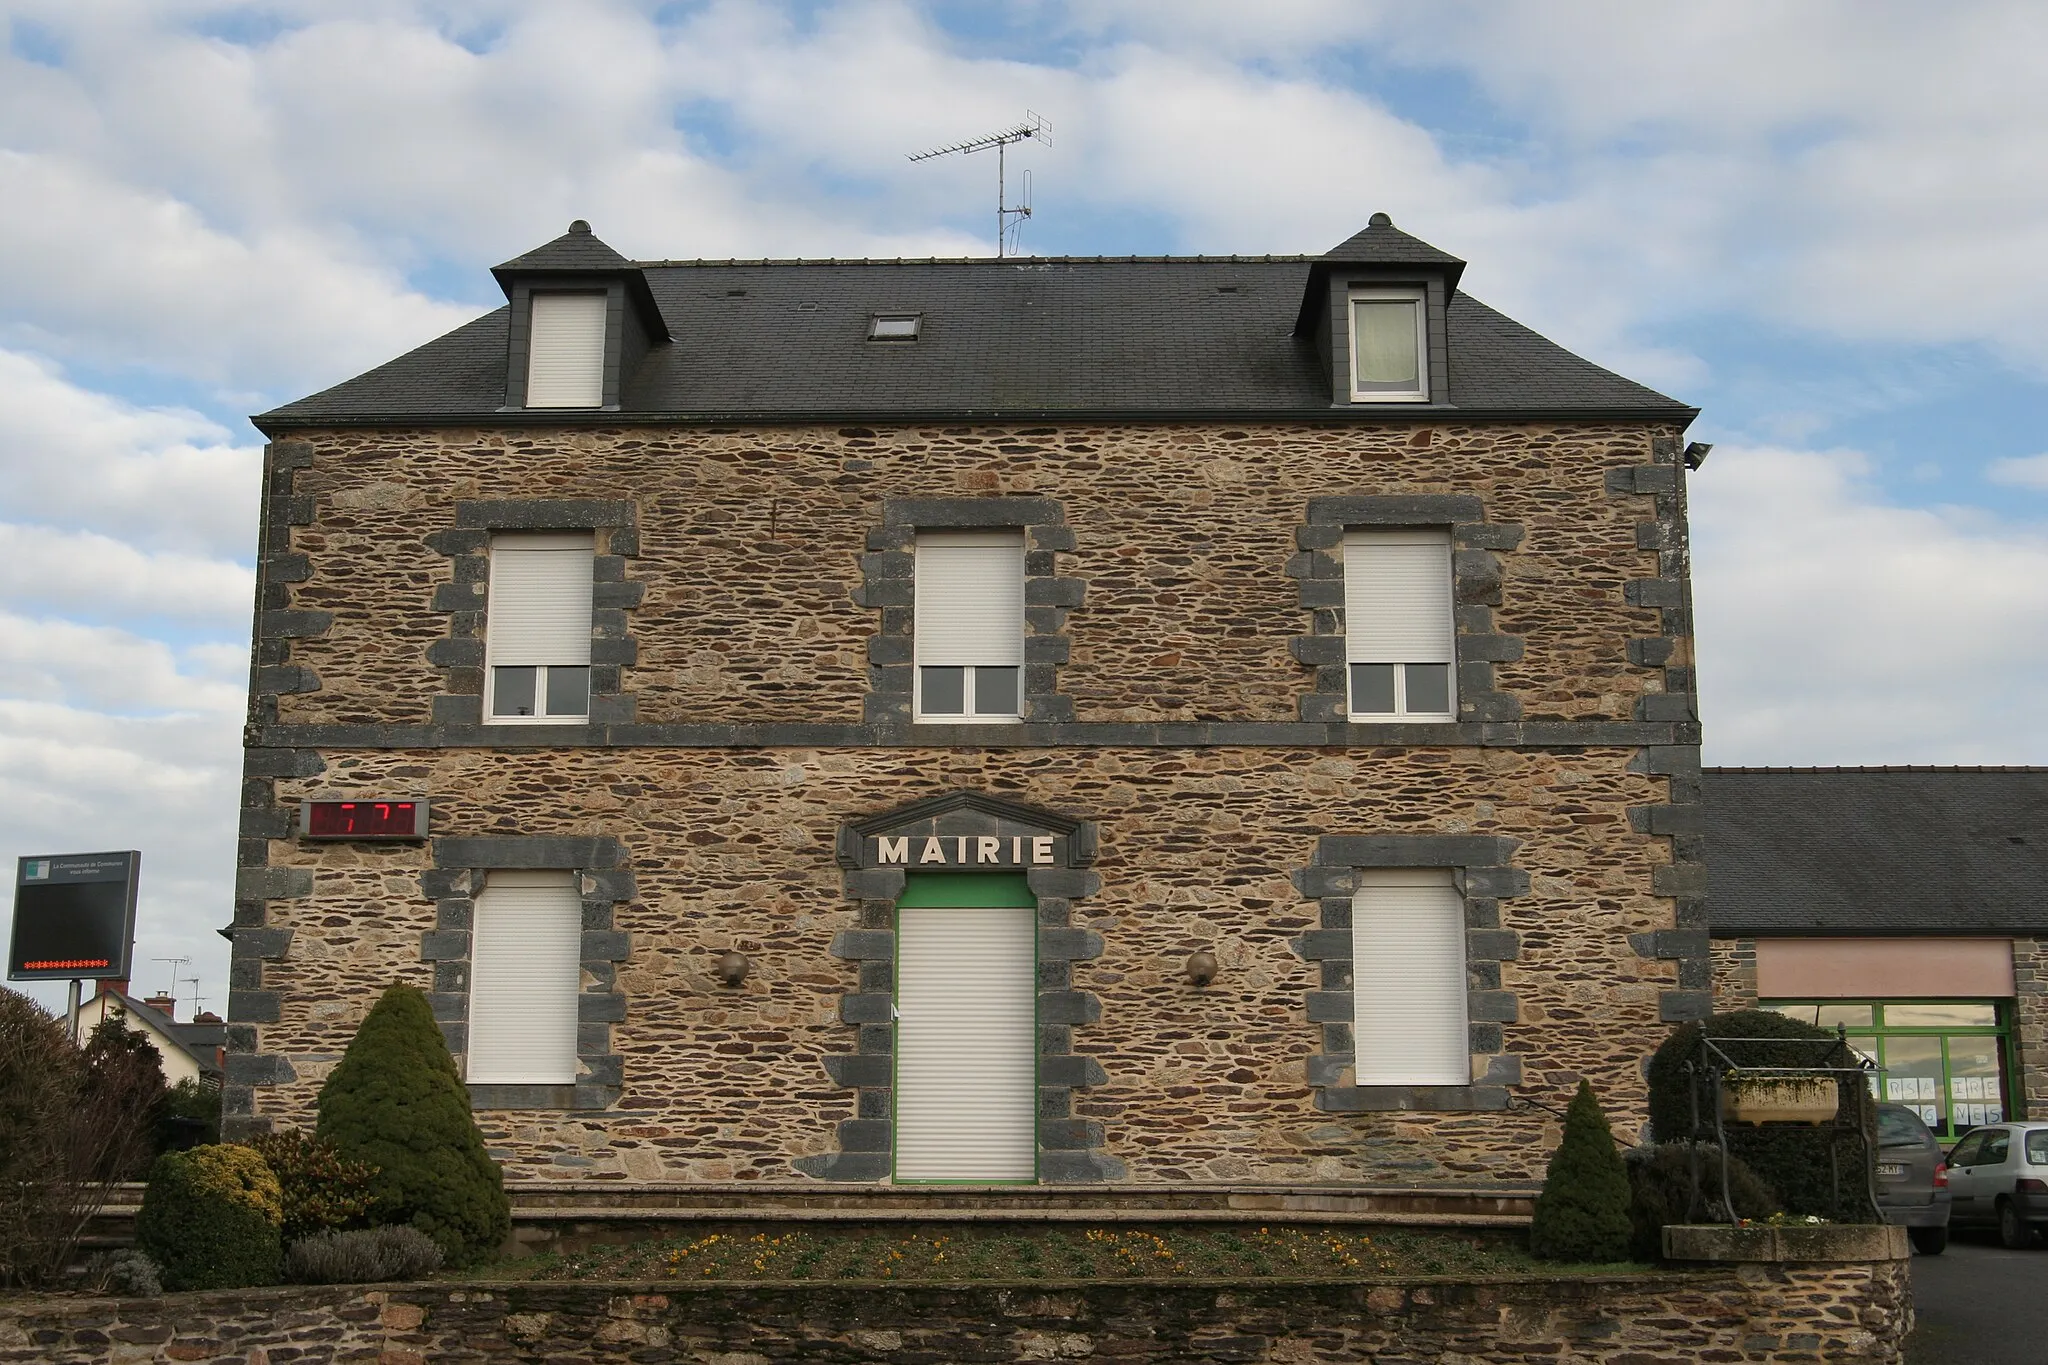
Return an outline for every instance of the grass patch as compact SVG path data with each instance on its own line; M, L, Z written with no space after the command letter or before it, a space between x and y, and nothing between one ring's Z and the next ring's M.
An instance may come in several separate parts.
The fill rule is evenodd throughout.
M914 1226L730 1228L501 1262L469 1278L628 1281L878 1281L906 1283L1148 1279L1347 1279L1423 1276L1482 1278L1537 1273L1585 1273L1641 1270L1633 1265L1570 1267L1534 1260L1520 1232L1305 1225L1188 1225L1128 1226L957 1224Z

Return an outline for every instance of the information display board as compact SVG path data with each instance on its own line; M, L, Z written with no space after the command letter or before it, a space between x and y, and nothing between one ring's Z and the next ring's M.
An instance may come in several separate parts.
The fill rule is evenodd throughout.
M18 863L7 979L16 980L129 977L141 857L139 851L23 857Z

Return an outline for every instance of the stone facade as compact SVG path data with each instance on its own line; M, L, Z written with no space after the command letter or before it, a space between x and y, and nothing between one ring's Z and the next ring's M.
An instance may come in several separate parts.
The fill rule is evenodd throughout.
M915 1365L942 1360L1013 1361L1088 1359L1147 1362L1393 1361L1463 1365L1552 1360L1599 1365L1645 1365L1652 1361L1832 1362L1836 1365L1897 1365L1912 1318L1905 1261L1861 1264L1793 1264L1677 1274L1545 1277L1473 1283L1379 1281L1367 1282L1016 1284L1002 1286L589 1284L407 1285L214 1292L145 1300L23 1300L0 1307L0 1362L45 1365L194 1361L373 1360L391 1365L478 1361L597 1362L624 1358L733 1365L800 1359Z
M834 1161L868 1143L887 1096L858 1058L887 1055L885 960L842 950L885 925L892 896L835 859L842 829L958 792L1018 804L1096 832L1091 858L1033 872L1041 923L1041 1049L1041 1150L1078 1153L1043 1179L1518 1184L1539 1177L1556 1124L1518 1095L1560 1107L1581 1075L1594 1081L1621 1132L1642 1121L1641 1063L1672 1021L1702 1014L1710 998L1697 816L1698 774L1679 431L1656 423L1073 424L1050 426L305 430L270 446L233 969L227 1103L234 1129L309 1124L314 1094L378 990L397 979L428 989L459 1052L469 870L480 847L519 840L587 843L583 963L583 1076L562 1095L477 1094L480 1117L510 1178L693 1181L878 1178L872 1163ZM1348 957L1330 949L1345 874L1405 838L1483 849L1466 869L1474 1084L1451 1093L1368 1094L1342 1083ZM1027 719L1015 725L913 725L904 713L904 527L970 524L980 505L1027 531ZM1343 604L1327 590L1333 531L1407 521L1454 535L1460 721L1353 726L1329 706ZM511 727L478 725L479 538L491 527L557 528L599 535L592 723ZM376 794L432 798L430 844L311 844L292 837L299 800ZM1222 970L1202 989L1181 975L1193 950L1214 952ZM713 970L730 949L752 964L737 987Z

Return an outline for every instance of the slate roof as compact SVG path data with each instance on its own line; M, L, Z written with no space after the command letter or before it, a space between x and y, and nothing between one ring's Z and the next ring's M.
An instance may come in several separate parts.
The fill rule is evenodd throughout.
M1709 920L1715 937L2048 932L2048 768L1871 767L1806 769L1708 768L1703 773Z
M1454 275L1461 263L1393 227L1376 222L1325 257L1036 258L875 261L624 261L586 231L574 231L496 269L501 278L524 271L622 271L645 281L673 340L653 347L624 380L620 412L503 412L509 310L498 310L363 375L255 418L264 431L323 424L481 421L884 420L921 417L1168 416L1367 418L1610 416L1690 421L1696 410L1582 359L1461 292L1448 304L1449 392L1445 403L1357 408L1331 405L1327 372L1311 338L1294 335L1296 317L1313 274L1338 263L1423 265ZM918 313L923 327L915 343L868 341L874 313Z

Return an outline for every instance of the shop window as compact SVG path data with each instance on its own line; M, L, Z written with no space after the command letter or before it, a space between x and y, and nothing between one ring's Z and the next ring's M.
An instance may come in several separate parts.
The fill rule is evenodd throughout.
M1873 1092L1881 1099L1912 1108L1938 1137L1954 1138L1979 1125L2000 1122L2007 1118L2009 1030L1995 1002L1777 1002L1765 1002L1763 1007L1824 1027L1845 1029L1849 1044L1878 1068L1870 1078Z
M1002 722L1020 719L1024 626L1024 570L1022 534L1014 531L919 533L915 547L913 647L916 665L914 713L917 720L936 722Z

